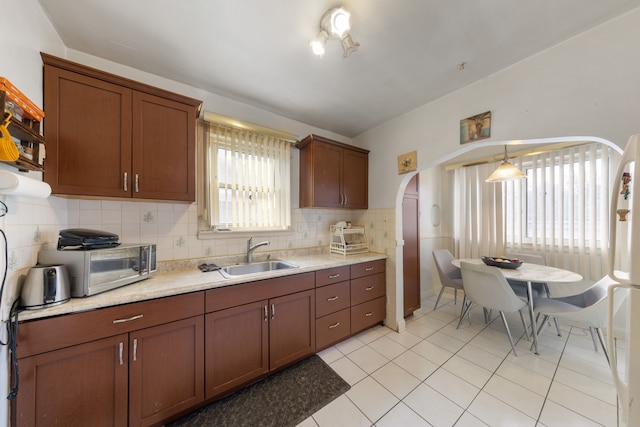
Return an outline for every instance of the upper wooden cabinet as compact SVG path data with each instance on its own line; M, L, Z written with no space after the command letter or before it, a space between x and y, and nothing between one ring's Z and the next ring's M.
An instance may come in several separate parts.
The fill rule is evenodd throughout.
M42 53L44 65L44 108L48 118L44 132L47 141L44 180L50 184L53 194L166 200L195 202L195 150L196 121L202 102Z
M300 150L300 208L313 207L363 209L368 209L368 150L348 145L315 135L308 135L296 145Z

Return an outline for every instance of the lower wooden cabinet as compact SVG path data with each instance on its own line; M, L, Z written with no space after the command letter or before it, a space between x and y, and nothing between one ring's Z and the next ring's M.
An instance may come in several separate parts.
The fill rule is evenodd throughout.
M17 426L146 426L156 424L201 402L204 398L204 292L194 293L21 323L18 336L19 392L12 408L13 424Z
M19 361L20 377L19 391L12 411L14 426L127 426L128 419L128 336L124 334L24 358Z
M313 273L302 274L215 289L207 291L207 311L216 310L206 314L205 350L206 358L206 399L214 398L231 392L268 374L314 353L316 348L315 333L315 296L313 288ZM270 298L248 302L261 296ZM232 304L232 308L218 309Z
M129 337L129 426L149 426L160 422L170 416L190 408L204 400L204 316L199 316L131 333Z
M386 315L386 294L385 259L322 270L316 272L316 350L322 350L383 321Z
M206 362L206 398L208 399L234 389L264 375L269 371L268 345L268 314L265 309L269 301L264 300L206 314L206 338L205 342Z

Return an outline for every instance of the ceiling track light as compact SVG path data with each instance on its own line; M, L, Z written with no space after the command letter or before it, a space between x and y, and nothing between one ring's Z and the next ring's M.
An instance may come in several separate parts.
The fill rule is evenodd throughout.
M324 13L320 21L320 31L314 40L309 43L312 49L313 53L321 57L324 56L326 43L329 37L339 39L343 48L343 57L349 57L361 44L354 42L350 34L351 26L350 17L350 13L342 7L331 9Z
M490 183L493 182L500 182L523 179L526 179L526 175L516 167L508 161L507 151L507 147L505 144L504 158L502 163L498 167L485 181Z

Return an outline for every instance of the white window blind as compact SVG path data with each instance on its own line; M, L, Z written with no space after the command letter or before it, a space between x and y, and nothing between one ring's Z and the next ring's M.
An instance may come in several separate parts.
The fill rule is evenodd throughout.
M207 161L207 179L208 217L210 229L237 231L281 230L289 228L291 222L290 211L290 142L276 137L247 130L214 123L206 123L205 138Z

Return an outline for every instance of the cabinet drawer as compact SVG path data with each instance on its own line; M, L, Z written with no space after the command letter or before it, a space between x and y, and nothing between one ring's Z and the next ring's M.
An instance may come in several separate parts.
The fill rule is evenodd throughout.
M356 305L385 295L386 290L385 287L385 277L384 273L363 277L351 280L351 305Z
M316 272L315 282L317 287L323 286L344 281L350 279L350 266L341 266L343 267L338 267L322 270Z
M289 294L314 288L314 272L303 273L257 281L233 285L207 290L205 308L207 313L232 307Z
M351 334L354 334L370 327L384 320L386 311L386 297L380 297L380 298L357 305L351 308Z
M342 340L350 335L350 309L349 308L330 314L316 320L316 351L318 351Z
M124 333L199 315L204 314L204 291L186 294L117 306L79 313L38 320L24 322L20 324L19 329L17 354L20 358Z
M367 262L351 265L350 269L351 279L370 275L380 273L385 271L385 261L383 258L382 260L378 260Z
M322 317L326 315L350 307L350 285L349 281L339 283L316 289L316 317Z

